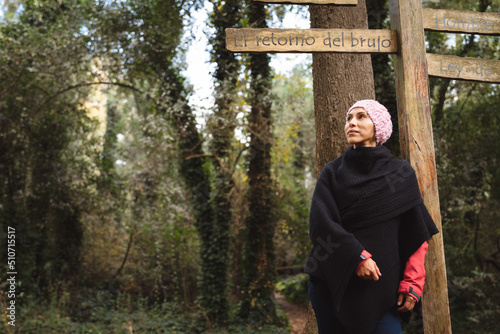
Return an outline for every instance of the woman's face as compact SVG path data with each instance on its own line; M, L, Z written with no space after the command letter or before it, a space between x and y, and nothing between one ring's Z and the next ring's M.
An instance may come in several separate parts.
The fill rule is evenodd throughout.
M351 111L347 116L345 128L345 133L349 144L354 146L354 148L361 146L376 146L375 132L373 123L365 109L361 107L358 107L351 110Z

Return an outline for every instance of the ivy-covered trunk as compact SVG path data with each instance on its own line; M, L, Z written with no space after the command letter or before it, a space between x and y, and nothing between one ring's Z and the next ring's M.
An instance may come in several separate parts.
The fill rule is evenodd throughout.
M225 29L239 25L240 0L228 0L226 1L215 1L212 22L216 32L211 41L213 46L212 55L216 63L215 80L215 105L210 124L212 138L211 147L214 159L212 159L215 176L214 190L212 200L214 207L214 221L211 227L211 243L206 256L210 259L210 267L211 275L207 287L207 298L204 305L207 309L210 320L222 325L227 322L229 309L227 298L229 251L230 224L232 217L230 195L234 185L230 169L231 163L232 144L234 136L236 113L236 107L234 103L236 92L237 81L240 65L235 55L226 51L225 44Z
M217 232L214 228L215 214L211 202L211 194L210 173L202 147L202 138L196 127L195 118L189 106L185 100L174 114L174 121L179 132L180 170L182 176L191 195L191 199L194 212L195 223L201 243L200 251L202 276L201 281L201 294L200 298L201 304L206 310L211 319L220 319L221 307L226 307L225 294L220 295L216 289L220 283L219 278L225 275L225 267L220 269L219 260L213 250L217 251ZM224 280L224 289L226 283Z
M271 149L272 145L271 122L271 78L268 54L263 53L249 55L251 78L250 88L251 92L251 109L249 125L251 135L248 176L249 184L248 196L249 210L245 223L246 229L246 241L243 265L244 273L242 302L240 312L241 318L250 320L250 325L258 326L262 323L271 323L276 321L275 305L273 299L273 294L275 274L275 262L273 238L275 229L273 214L273 196L271 172ZM249 7L248 17L250 26L256 28L266 28L266 9L264 5L252 3Z

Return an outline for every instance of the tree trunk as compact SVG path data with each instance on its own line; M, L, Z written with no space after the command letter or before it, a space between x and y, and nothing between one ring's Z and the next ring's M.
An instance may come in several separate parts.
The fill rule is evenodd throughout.
M358 100L375 98L374 80L370 55L345 53L336 53L322 54L313 54L313 77L316 131L316 158L317 176L326 163L341 155L347 149L347 143L344 132L346 112L351 105ZM359 0L358 5L354 7L310 5L311 28L368 29L368 20L365 0ZM310 306L308 318L304 334L317 333L316 321Z
M244 266L243 292L240 314L242 318L251 321L250 326L260 326L264 323L272 323L276 321L275 304L273 300L275 269L274 245L273 240L275 226L272 211L274 202L272 193L271 160L270 154L272 145L271 122L271 100L270 96L271 86L271 75L268 55L264 53L256 53L249 56L251 75L251 110L249 124L251 136L248 177L249 181L248 199L249 205L249 213L245 223L246 227L246 241L243 266ZM249 25L254 28L266 28L266 9L264 5L253 3L249 6Z
M375 95L372 65L370 55L349 53L334 53L322 54L313 54L313 76L316 134L316 165L318 175L324 165L343 153L347 147L347 142L344 134L345 116L348 109L355 101L362 99L374 99ZM356 7L310 5L311 28L368 29L368 25L365 1L360 0Z
M210 319L218 324L223 324L227 321L229 308L227 299L229 247L230 223L232 219L230 194L234 186L230 169L230 160L234 135L236 112L234 102L236 94L235 89L240 66L238 60L234 54L226 51L225 42L225 29L239 24L240 0L227 0L225 1L216 1L212 18L216 32L212 40L213 49L212 54L217 65L215 73L215 92L216 92L214 113L211 122L211 128L212 140L211 147L216 159L214 159L215 181L214 191L212 200L214 205L214 221L212 227L212 242L210 252L212 275L210 279L210 287L205 292L208 298L204 306L210 310L209 315Z
M174 123L179 135L180 165L180 171L190 193L194 214L195 224L201 243L200 255L201 259L201 303L211 318L217 318L219 303L226 304L224 290L212 290L219 285L220 275L225 275L225 267L220 274L218 260L213 253L217 251L217 241L214 237L215 232L213 228L214 222L214 210L211 204L211 187L210 174L205 165L207 159L202 150L202 139L196 127L195 118L190 107L182 93L183 89L182 81L176 74L172 68L168 80L171 82L170 98L179 103L179 108L175 108L176 112L172 116Z

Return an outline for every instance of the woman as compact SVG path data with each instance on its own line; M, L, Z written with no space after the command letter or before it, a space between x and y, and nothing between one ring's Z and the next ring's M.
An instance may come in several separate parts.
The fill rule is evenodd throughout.
M422 292L425 278L424 260L428 245L426 241L438 231L423 203L414 170L407 161L394 159L389 150L382 145L392 134L392 126L390 115L384 106L373 100L362 100L355 103L347 112L345 133L351 146L343 155L327 164L322 170L318 179L312 201L310 215L310 237L314 245L306 264L306 272L310 274L309 294L316 317L320 334L343 333L366 334L373 333L402 333L399 315L409 313L419 300Z

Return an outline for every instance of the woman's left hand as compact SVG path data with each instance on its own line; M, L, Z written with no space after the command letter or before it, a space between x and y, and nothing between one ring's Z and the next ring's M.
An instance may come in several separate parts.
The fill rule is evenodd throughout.
M400 293L398 297L398 301L397 305L400 306L398 309L399 312L404 312L411 311L414 307L416 305L417 301L414 297L401 293Z

